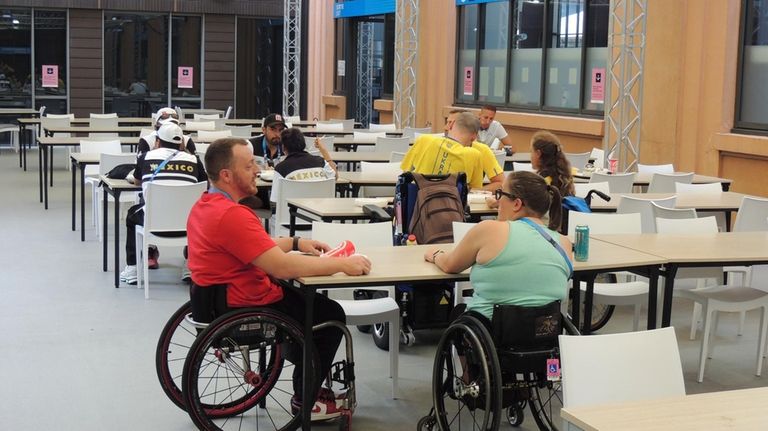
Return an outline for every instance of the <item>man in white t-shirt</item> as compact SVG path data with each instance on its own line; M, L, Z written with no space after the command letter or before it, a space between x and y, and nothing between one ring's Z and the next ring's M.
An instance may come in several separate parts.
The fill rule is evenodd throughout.
M504 128L499 122L494 120L496 113L496 109L494 106L486 105L481 108L479 112L480 128L477 141L478 141L487 145L492 145L495 139L499 140L501 144L498 149L505 148L512 149L512 143L511 139Z

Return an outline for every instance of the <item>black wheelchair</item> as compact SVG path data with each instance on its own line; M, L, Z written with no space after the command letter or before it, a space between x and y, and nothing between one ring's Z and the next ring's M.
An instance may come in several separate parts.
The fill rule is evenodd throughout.
M420 419L417 430L498 430L503 414L512 426L519 426L524 421L524 407L528 407L539 429L543 431L556 430L562 401L559 376L559 357L557 339L565 327L567 333L578 334L578 330L560 311L560 301L537 307L522 307L510 305L495 306L491 323L482 315L471 312L464 313L451 323L438 344L433 370L432 388L433 406L429 414Z
M190 301L181 306L170 318L163 329L156 348L156 371L163 390L175 405L188 412L195 425L202 430L293 430L301 427L301 411L290 404L294 392L293 373L297 368L295 360L302 355L304 343L303 327L284 314L266 308L248 308L232 311L226 308L226 289L223 285L204 288L192 288ZM351 429L351 416L355 406L354 364L351 337L347 328L340 322L327 322L312 329L316 330L328 326L338 327L345 336L346 358L334 364L329 376L312 375L314 384L323 379L340 383L346 390L339 426L340 431ZM313 350L312 358L308 358L314 373L319 362L317 351Z

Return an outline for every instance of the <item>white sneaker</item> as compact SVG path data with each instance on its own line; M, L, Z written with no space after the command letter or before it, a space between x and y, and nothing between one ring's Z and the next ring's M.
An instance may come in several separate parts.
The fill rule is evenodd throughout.
M181 279L182 281L187 283L191 282L191 272L188 266L188 263L186 259L184 259L181 272Z
M124 282L130 285L137 285L137 269L136 265L126 265L125 269L120 273L120 281Z

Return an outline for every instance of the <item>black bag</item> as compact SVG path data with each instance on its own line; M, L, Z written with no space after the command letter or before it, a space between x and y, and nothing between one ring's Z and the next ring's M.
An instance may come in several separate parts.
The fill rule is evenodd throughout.
M116 166L107 173L105 177L112 179L126 179L130 173L136 169L137 165L135 164L121 164Z

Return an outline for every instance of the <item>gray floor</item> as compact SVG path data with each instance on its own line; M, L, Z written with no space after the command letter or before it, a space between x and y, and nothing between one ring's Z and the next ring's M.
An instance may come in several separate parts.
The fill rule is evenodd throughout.
M0 429L41 430L192 430L190 418L167 400L155 377L154 351L160 330L168 317L188 296L179 280L180 250L161 249L161 269L152 272L151 300L144 300L143 292L133 287L113 288L112 273L101 271L101 248L94 228L87 223L85 243L79 241L79 232L70 231L70 174L64 168L64 152L56 153L55 185L51 190L50 207L46 212L38 201L37 152L31 152L29 172L20 171L16 154L6 149L0 151L3 186L0 190L0 237L4 246L0 247L2 303L0 351L5 364L0 370ZM439 332L418 332L416 345L400 350L401 398L392 401L387 373L387 355L376 349L368 337L353 331L357 365L359 406L353 418L354 428L365 430L415 429L416 421L429 410L431 365ZM762 386L767 380L753 376L758 314L749 313L744 336L736 337L736 316L723 316L713 359L708 365L704 384L695 383L699 342L687 340L691 306L683 300L675 304L673 323L677 328L688 393L694 393ZM631 328L630 313L621 309L604 332L621 332ZM530 419L522 429L536 429ZM334 423L317 428L333 429Z

